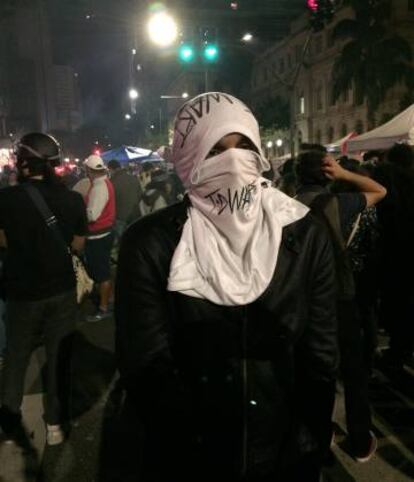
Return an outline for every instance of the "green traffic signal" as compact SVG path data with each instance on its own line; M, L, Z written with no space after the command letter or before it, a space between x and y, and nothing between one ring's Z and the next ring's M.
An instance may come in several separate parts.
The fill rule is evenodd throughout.
M192 46L187 44L184 44L180 46L179 53L179 58L184 62L188 63L193 61L195 56L195 54L194 50Z
M219 54L219 49L217 45L213 44L206 44L204 48L204 57L206 61L210 62L214 62L218 60Z

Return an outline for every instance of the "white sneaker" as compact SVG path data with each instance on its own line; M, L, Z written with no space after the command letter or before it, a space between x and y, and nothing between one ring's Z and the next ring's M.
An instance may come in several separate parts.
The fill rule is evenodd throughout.
M360 463L365 463L371 460L374 455L375 455L377 448L378 443L376 437L372 431L370 431L371 440L370 442L370 446L368 450L365 454L359 454L355 456L355 460Z
M48 445L53 446L61 444L64 441L65 437L60 425L48 425L47 423L47 435L46 439Z

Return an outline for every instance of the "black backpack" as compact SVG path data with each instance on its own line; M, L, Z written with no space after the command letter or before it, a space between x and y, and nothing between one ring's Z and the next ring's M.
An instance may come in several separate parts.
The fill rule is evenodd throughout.
M354 298L355 294L355 285L351 262L350 255L347 249L347 244L342 233L338 198L334 194L326 193L304 193L303 195L299 194L296 199L310 207L312 213L325 224L329 232L333 247L336 267L337 289L337 296L338 300L349 300Z

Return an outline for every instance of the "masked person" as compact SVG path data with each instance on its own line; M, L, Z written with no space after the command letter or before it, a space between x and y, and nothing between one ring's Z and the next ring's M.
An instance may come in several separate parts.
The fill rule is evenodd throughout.
M334 293L334 262L327 233L308 213L308 208L274 188L260 174L271 167L262 152L258 124L251 112L242 102L226 94L211 93L199 96L185 104L176 117L173 147L173 163L187 191L184 201L140 220L127 230L121 246L116 294L117 352L121 374L129 399L142 419L145 435L141 480L162 482L227 480L318 482L320 463L329 444L337 356Z

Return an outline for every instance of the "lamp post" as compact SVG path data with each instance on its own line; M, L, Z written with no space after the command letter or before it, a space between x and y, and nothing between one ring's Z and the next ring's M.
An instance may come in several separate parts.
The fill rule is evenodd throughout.
M160 98L162 100L179 100L177 99L185 100L189 98L189 93L185 91L180 95L161 95ZM160 106L159 111L159 130L160 136L162 132L163 120L162 106Z
M137 100L139 97L139 93L135 88L131 88L128 93L130 101L131 101L131 112L134 114L136 114L136 106Z

